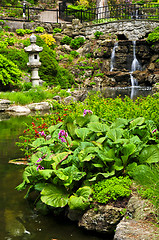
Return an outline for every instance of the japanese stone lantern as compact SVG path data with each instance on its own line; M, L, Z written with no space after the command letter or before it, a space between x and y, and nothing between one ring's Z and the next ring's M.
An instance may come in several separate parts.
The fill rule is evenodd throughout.
M32 75L31 77L32 85L35 86L39 85L40 78L38 74L39 67L41 66L41 62L38 60L40 60L39 53L40 52L43 50L43 47L38 47L40 46L36 45L36 37L33 33L30 37L31 46L30 44L29 46L24 48L25 51L29 53L29 62L27 64L30 68L31 66Z

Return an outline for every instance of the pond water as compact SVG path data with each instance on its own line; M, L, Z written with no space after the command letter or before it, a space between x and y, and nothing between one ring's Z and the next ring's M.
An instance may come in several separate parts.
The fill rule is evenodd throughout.
M147 86L143 87L139 86L136 86L132 87L110 87L104 88L100 90L103 96L103 97L107 98L111 97L109 98L117 98L115 97L120 96L122 98L124 98L126 96L130 97L133 101L134 100L138 97L142 96L145 97L152 94L152 88Z
M12 164L8 164L8 160L20 158L24 155L19 150L15 144L18 139L18 136L21 135L25 127L23 123L31 121L28 117L8 117L8 119L2 120L0 122L0 153L0 197L0 239L9 240L71 240L112 240L112 238L98 236L93 233L87 232L77 227L76 223L66 220L62 219L52 216L43 216L36 212L34 208L30 205L28 201L23 199L25 192L19 192L14 188L21 182L22 178L23 166L19 166ZM0 119L5 118L2 115Z

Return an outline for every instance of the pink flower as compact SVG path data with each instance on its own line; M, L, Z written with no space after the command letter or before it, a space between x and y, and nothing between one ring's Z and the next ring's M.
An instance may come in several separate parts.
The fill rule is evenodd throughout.
M45 135L44 131L38 133L41 134L39 135L46 137L46 133Z
M157 129L155 129L151 132L153 133L157 132Z
M42 170L45 168L40 165L38 165L37 170L38 172L39 169Z
M94 114L93 113L91 110L88 110L84 109L83 116L84 116L88 113Z
M66 130L59 130L61 131L57 134L59 135L58 139L61 139L61 142L66 142L66 138L68 137L68 133L66 132L64 131ZM65 137L62 137L63 136Z

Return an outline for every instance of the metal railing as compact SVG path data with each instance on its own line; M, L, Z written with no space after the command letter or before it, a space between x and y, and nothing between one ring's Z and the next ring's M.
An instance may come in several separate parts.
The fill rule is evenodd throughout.
M36 8L24 5L25 6L4 6L0 5L0 20L21 21L27 21L36 20L40 22L39 16L41 16L41 13L45 11L49 12L52 16L51 20L46 17L40 21L58 23L60 19L70 22L77 17L82 22L87 22L94 21L95 23L109 21L121 20L142 19L155 20L159 20L159 4L145 4L141 5L131 4L107 5L108 6L94 8L83 10L76 10L72 8L68 7L62 3L59 4L59 9L48 9Z

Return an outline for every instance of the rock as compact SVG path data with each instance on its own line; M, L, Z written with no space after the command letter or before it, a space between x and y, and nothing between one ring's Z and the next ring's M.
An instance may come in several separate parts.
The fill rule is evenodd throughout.
M128 220L124 218L118 225L115 232L114 239L115 240L148 240L152 239L155 240L159 239L159 233L157 233L152 225L141 221L140 222L135 220L129 219ZM156 229L157 231L157 228Z
M26 106L32 111L45 111L50 109L50 105L49 102L42 102L38 103L33 103Z
M29 108L24 106L12 106L10 107L5 111L10 112L8 113L15 115L13 114L18 115L27 115L31 112Z
M132 196L129 201L127 207L127 216L124 216L124 217L117 226L115 233L114 240L148 240L152 239L155 240L159 239L159 231L157 227L150 223L149 218L152 217L154 210L152 206L148 200L144 200L142 199L138 196Z
M88 230L91 230L103 233L112 233L115 229L118 223L119 223L123 216L122 211L124 209L107 205L103 206L98 205L97 207L97 211L94 209L89 209L82 217L78 224L80 226L78 227L83 227Z
M57 95L53 97L53 100L55 100L59 102L60 104L61 102L61 97L58 95Z
M73 92L71 92L71 95L76 98L77 101L82 101L80 102L84 101L87 96L88 92L87 90L77 90Z
M75 97L71 96L67 96L69 97L64 98L63 102L67 105L67 104L71 104L72 102L76 102L77 101Z
M0 111L4 111L8 109L11 103L11 101L4 99L0 99Z

